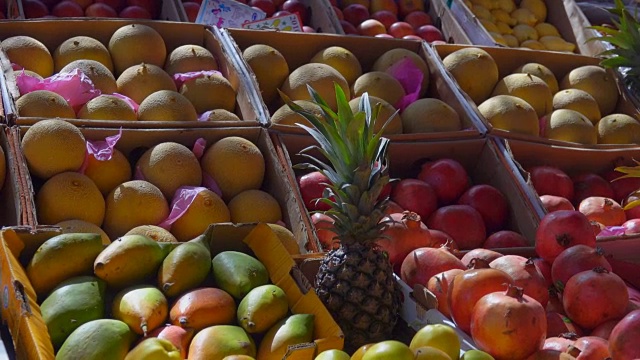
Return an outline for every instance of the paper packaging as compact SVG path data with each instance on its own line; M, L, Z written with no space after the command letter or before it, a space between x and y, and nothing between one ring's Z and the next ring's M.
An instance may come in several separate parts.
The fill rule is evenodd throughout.
M430 69L430 88L428 94L437 94L439 98L455 109L461 118L464 130L448 132L390 135L390 139L399 140L466 138L474 138L479 137L485 132L485 128L477 116L468 109L468 105L452 87L440 67L433 64L437 61L434 51L423 42L407 40L378 38L359 36L341 36L330 34L316 34L249 30L243 29L225 29L221 37L228 48L236 48L238 67L245 68L248 74L246 78L254 84L250 88L259 89L253 73L248 65L241 56L242 52L249 46L257 44L265 44L273 47L280 51L287 61L291 72L300 66L307 63L318 51L331 46L340 46L352 51L359 60L362 66L363 73L369 71L376 59L387 51L397 48L403 48L416 52L426 61ZM279 125L270 123L270 114L277 110L277 104L270 107L261 100L262 111L266 117L260 121L264 124L270 124L270 129L280 132L288 133L307 134L296 126ZM262 99L258 89L256 96Z
M222 138L229 136L239 136L247 139L256 144L263 154L265 159L265 176L262 188L278 200L283 214L283 221L293 233L298 242L302 253L306 252L305 248L316 246L306 243L317 241L313 239L309 239L304 224L309 221L307 212L302 213L295 197L292 184L286 181L286 171L279 161L266 130L259 128L212 128L208 129L185 129L177 131L173 129L158 129L154 130L142 129L122 129L122 136L115 147L130 159L135 154L141 155L143 150L160 143L170 141L181 143L191 149L195 141L199 138L204 138L207 142L207 147ZM35 183L30 175L25 175L26 181L25 193L27 200L28 210L33 221L28 225L36 225L40 223L36 220L35 196L41 184ZM96 129L80 128L86 140L102 140L119 132L115 129ZM14 127L13 137L19 141L29 127ZM18 160L26 167L24 156L20 152Z
M297 346L288 352L284 359L299 360L312 360L319 352L330 349L342 349L344 340L342 332L313 290L302 278L298 269L275 234L264 224L250 224L234 225L228 224L212 224L205 234L217 244L218 251L212 251L213 256L221 251L236 250L254 254L267 268L271 282L284 290L293 314L306 313L314 314L314 342ZM38 247L46 240L58 234L60 229L56 227L42 227L36 228L14 227L4 229L0 234L0 264L3 270L0 280L2 288L2 304L1 313L10 331L18 359L54 360L54 351L36 299L35 292L30 284L23 265L19 260L24 249Z
M416 176L419 171L421 164L428 160L435 160L445 158L451 158L457 160L465 167L473 185L480 184L487 184L493 186L502 192L509 205L509 221L506 228L521 233L532 245L535 240L535 233L538 223L538 219L532 208L528 199L524 197L525 190L521 188L514 178L513 171L505 159L499 156L499 151L495 143L488 139L463 139L465 140L437 141L391 142L389 146L389 153L391 177L403 179ZM289 181L297 183L292 165L308 161L303 157L298 155L301 150L314 144L313 139L308 136L280 133L272 136L282 162L286 165ZM296 185L295 194L301 207L301 212L306 212L299 189ZM313 225L309 225L310 232L309 237L316 237Z
M180 0L160 0L162 4L161 12L158 19L159 20L186 22L187 18ZM25 19L25 16L23 8L23 0L6 0L8 10L6 15L7 19Z
M472 46L484 50L492 56L498 65L500 79L512 73L517 67L534 61L548 67L556 76L559 83L567 73L578 67L588 65L599 65L599 60L595 58L576 54L565 54L556 52L477 46ZM545 137L520 134L494 128L480 113L477 106L469 96L460 89L454 77L445 69L441 59L457 50L471 46L446 44L446 45L434 45L435 52L441 61L435 62L447 76L447 81L451 82L450 86L456 88L469 105L472 110L488 129L489 134L505 138L523 140L550 145L600 149L617 148L631 148L637 146L636 144L605 144L587 145L543 138ZM619 100L614 113L624 113L636 117L640 114L629 98L628 90L624 89L618 81ZM615 78L613 72L608 70L609 74Z
M217 59L220 71L230 82L237 92L235 113L242 121L209 122L187 121L176 122L168 121L127 121L67 119L72 123L79 126L118 128L170 128L235 127L258 126L257 120L259 119L255 105L256 101L251 98L253 91L248 88L243 75L230 59L227 50L223 48L219 40L218 31L199 24L158 21L141 21L112 19L106 20L71 19L67 20L32 20L17 22L0 22L0 41L11 36L22 35L32 36L42 42L52 53L60 43L74 36L84 35L93 37L107 45L113 32L122 26L134 23L145 24L155 29L163 36L167 49L167 56L176 47L187 44L195 44L207 48ZM9 125L31 125L42 118L21 118L15 109L15 101L20 96L15 80L15 75L11 70L10 64L4 52L0 50L0 65L4 74L5 87L3 91L8 94L9 103L4 106ZM57 31L50 31L53 27Z
M565 172L570 176L583 172L590 172L598 174L611 170L616 166L635 166L633 159L640 160L640 149L609 149L605 150L589 149L579 149L568 147L552 146L515 139L504 140L495 139L500 149L499 154L505 164L511 167L511 172L525 192L524 194L532 209L537 222L543 218L546 212L530 179L529 173L524 170L532 166L544 165L557 167ZM621 236L599 237L597 241L633 238L640 238L640 236Z

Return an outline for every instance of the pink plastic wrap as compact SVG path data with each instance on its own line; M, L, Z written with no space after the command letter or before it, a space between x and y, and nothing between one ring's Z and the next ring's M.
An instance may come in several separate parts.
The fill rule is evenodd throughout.
M197 139L193 146L192 151L198 160L200 160L204 154L206 147L207 143L205 139L204 138L200 138L198 139Z
M109 95L111 95L121 99L125 101L134 111L137 114L139 106L134 100L124 95L117 93L113 93Z
M423 72L407 57L388 68L386 72L391 75L400 82L404 89L406 94L403 98L399 100L397 104L392 104L401 112L408 106L419 98L422 83L424 76Z
M184 73L179 73L172 75L177 89L179 90L183 83L189 80L194 79L205 76L216 75L223 76L221 72L214 70L209 70L205 71L200 71Z
M622 226L607 226L596 236L598 237L619 236L625 235L626 228Z
M169 216L162 222L157 226L159 226L167 230L170 230L171 225L181 217L188 209L195 199L198 194L202 191L207 190L205 187L200 187L184 186L177 189L174 195L171 206L171 210Z
M78 68L68 72L55 74L51 77L33 82L31 77L23 76L16 77L16 82L20 92L23 95L36 90L49 90L62 96L76 112L88 101L100 95L101 91L95 88L91 80L82 72Z
M102 161L107 161L111 159L113 154L113 150L118 142L122 135L122 128L120 128L118 134L112 136L106 137L104 141L96 141L86 140L86 147L87 151L85 155L85 160L79 172L84 174L85 169L88 165L89 157L92 156L97 160Z

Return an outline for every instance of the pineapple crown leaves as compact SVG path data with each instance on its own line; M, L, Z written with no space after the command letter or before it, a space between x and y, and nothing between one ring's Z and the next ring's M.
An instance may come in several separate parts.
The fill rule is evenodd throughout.
M619 16L620 22L613 20L615 29L603 26L592 26L589 28L602 32L604 36L593 37L586 41L593 41L598 40L612 44L615 48L601 53L600 56L606 56L607 58L601 61L601 65L608 68L629 67L633 69L634 73L640 71L632 68L640 68L640 24L636 19L626 8L621 0L615 0L615 7L607 10L613 14Z
M369 97L366 93L362 95L357 112L352 111L344 92L338 84L334 84L338 112L334 112L311 86L307 86L312 99L321 109L323 115L319 117L297 105L281 92L281 97L292 110L306 118L314 127L297 124L304 129L315 139L317 143L302 150L299 154L310 160L310 163L298 164L296 168L319 171L330 180L329 186L324 190L323 197L320 201L330 206L330 210L322 212L334 219L334 226L337 234L342 234L342 242L358 239L377 239L380 231L384 225L381 221L388 199L377 200L390 179L388 172L388 152L389 139L382 137L382 133L395 114L390 117L376 133L374 129L382 105L371 108ZM327 163L309 154L311 150L316 150L329 161Z

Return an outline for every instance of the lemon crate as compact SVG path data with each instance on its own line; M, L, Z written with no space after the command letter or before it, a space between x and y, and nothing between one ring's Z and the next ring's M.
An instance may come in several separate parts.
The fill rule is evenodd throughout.
M242 69L238 69L220 42L218 29L199 24L142 20L138 21L109 19L105 20L86 19L48 20L29 20L0 23L0 41L12 36L23 35L32 37L43 43L51 53L64 41L75 36L87 36L95 38L106 45L114 32L120 27L130 24L143 24L154 28L163 38L167 48L167 56L174 49L181 45L192 44L202 46L211 52L217 60L220 72L229 81L236 92L235 113L241 120L219 122L181 121L177 123L172 121L141 121L64 119L79 126L118 128L161 128L190 127L194 128L211 127L227 127L260 126L258 122L261 118L258 107L259 100L254 98L255 94ZM0 45L0 65L4 74L0 79L0 86L2 86L6 120L9 125L31 125L42 118L21 117L17 112L15 102L20 96L16 81L15 73L11 71L11 65Z

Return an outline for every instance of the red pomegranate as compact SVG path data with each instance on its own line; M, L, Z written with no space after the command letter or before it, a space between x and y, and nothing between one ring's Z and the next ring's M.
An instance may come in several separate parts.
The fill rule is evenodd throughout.
M518 233L513 231L507 230L504 230L491 234L485 241L482 246L482 247L487 249L504 248L521 247L525 247L529 246L529 243L525 237Z
M626 315L617 325L616 325L611 333L609 340L609 349L612 359L619 360L635 360L640 359L640 348L639 344L640 334L640 310L636 310Z
M525 294L536 300L541 304L543 308L547 305L549 298L548 288L545 279L538 271L532 259L528 259L524 257L516 255L506 255L494 260L490 263L490 267L503 271L510 275L516 286L523 288Z
M447 205L455 203L462 194L469 188L470 184L469 176L463 166L455 160L451 159L443 159L435 161L423 163L418 179L426 182L434 188L440 205Z
M546 307L546 312L555 312L566 316L566 313L564 309L560 295L558 291L555 287L549 287L548 289L549 297L549 301Z
M558 336L554 337L547 338L544 342L543 349L548 350L553 350L563 352L567 352L570 346L572 346L578 338L578 335L574 333L563 333Z
M614 198L615 194L609 182L597 174L591 173L582 173L572 177L574 188L574 193L573 204L579 204L583 200L589 197L596 196L610 198Z
M612 170L601 175L605 180L609 181L615 195L614 198L618 203L622 202L625 197L636 190L640 189L640 178L634 177L619 179L617 179L625 174Z
M494 292L505 291L508 285L513 285L514 283L510 276L506 273L500 270L488 268L482 268L478 269L469 269L455 276L449 287L449 307L452 318L460 329L468 333L471 328L471 319L473 311L477 301L484 296Z
M429 280L432 276L447 270L456 269L466 269L460 260L454 255L450 251L447 247L433 248L425 247L411 251L406 257L402 263L401 268L401 279L411 287L417 284L426 286Z
M324 214L320 213L314 213L311 217L313 223L316 229L316 234L321 245L323 251L327 251L338 248L340 243L336 236L338 235L334 232L334 228L333 226L334 222L332 218Z
M578 325L586 329L593 329L603 322L620 317L624 314L628 304L628 293L626 285L620 277L613 273L601 267L597 267L592 270L583 271L575 275L568 280L566 284L562 295L563 305L567 315L570 318Z
M622 207L626 207L631 204L636 205L624 211L627 219L636 219L640 218L640 208L638 200L640 200L640 190L635 190L624 197L621 203Z
M508 218L508 213L509 209L508 204L504 196L499 190L492 186L483 184L470 187L458 200L458 205L469 205L478 211L481 215L488 233L492 233L504 229Z
M600 248L595 248L580 244L564 250L555 260L551 268L551 274L554 285L562 292L565 285L572 276L583 271L590 270L596 267L603 267L608 271L612 271L612 267L604 256L604 251Z
M493 250L482 248L478 248L468 251L461 259L462 263L466 266L470 266L469 265L472 259L477 258L481 258L489 263L494 260L504 255Z
M329 210L330 206L321 201L317 200L323 198L323 193L327 185L331 183L329 179L319 171L313 171L298 178L298 183L304 203L308 211L314 211L318 210L323 211Z
M533 261L537 268L540 273L544 278L548 287L552 286L553 284L551 273L551 264L550 264L543 259L541 258L533 258Z
M541 195L539 198L548 213L559 210L575 210L573 205L567 198L551 195Z
M566 353L554 350L540 350L528 357L526 360L574 360L574 357Z
M590 336L596 336L606 340L609 340L609 338L614 327L618 324L621 319L612 319L614 320L609 320L602 323L595 328L591 331Z
M470 250L480 247L486 238L486 231L482 217L473 207L466 205L449 205L440 208L433 213L429 218L426 223L429 228L443 231L451 236L461 250Z
M609 344L608 341L599 337L591 336L579 337L572 346L579 350L579 354L576 358L576 360L601 360L611 358L611 356L608 348Z
M381 237L377 240L377 244L388 254L389 260L393 266L396 273L399 275L401 266L403 261L410 252L416 249L424 247L435 247L428 229L422 222L419 214L407 211L406 212L393 214L383 219L383 221L390 220L384 230Z
M623 224L627 220L626 217L625 212L620 205L613 199L601 197L588 197L581 202L578 209L583 214L591 221L596 221L606 226L618 226Z
M574 333L578 336L582 336L583 330L575 324L567 317L563 314L555 312L546 312L547 324L547 338L553 337L557 337L565 333Z
M435 245L433 246L437 246L437 247L445 245L452 249L456 251L459 250L459 249L457 245L453 239L449 235L442 231L434 229L429 229L429 233L430 233Z
M442 314L448 318L451 318L451 313L450 315L448 296L449 286L453 278L464 270L460 269L451 269L435 275L429 279L427 285L427 289L432 292L435 296L437 300L437 308Z
M563 197L567 199L573 199L574 195L574 191L573 182L569 176L563 171L558 168L550 166L536 166L529 168L528 173L530 173L532 184L538 195L553 195Z
M624 223L622 225L625 229L625 234L628 235L640 234L640 218L634 218L629 220L628 220Z
M537 254L548 262L553 263L554 259L566 248L579 244L583 244L594 247L596 243L596 237L594 234L590 223L586 216L577 211L560 210L545 215L541 221L536 232L536 238L535 249Z
M393 201L406 210L416 213L423 219L428 219L431 214L438 208L436 193L430 185L423 181L416 179L404 179L395 184L391 193L391 200Z
M478 348L489 353L497 360L503 360L524 359L541 349L545 340L547 323L544 308L536 301L524 294L521 288L510 285L506 292L495 292L482 297L476 304L473 311L471 326L471 335Z

